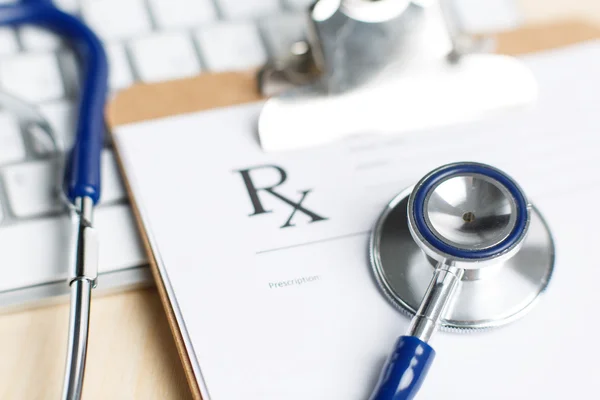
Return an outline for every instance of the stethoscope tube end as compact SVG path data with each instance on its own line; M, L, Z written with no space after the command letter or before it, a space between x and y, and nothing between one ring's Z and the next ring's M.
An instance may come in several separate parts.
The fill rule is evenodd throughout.
M386 362L382 370L377 384L369 400L405 400L414 398L420 387L435 357L435 352L431 346L418 338L413 336L400 336L396 342L393 351Z

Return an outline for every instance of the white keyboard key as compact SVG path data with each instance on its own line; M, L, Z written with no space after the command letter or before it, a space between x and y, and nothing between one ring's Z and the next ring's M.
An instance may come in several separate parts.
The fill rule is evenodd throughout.
M292 45L296 42L306 39L306 28L307 24L305 15L299 14L283 14L262 20L262 27L265 32L265 38L267 45L271 50L271 54L275 57L286 57L290 52Z
M0 27L0 55L7 55L15 53L19 50L19 47L15 33L13 29L6 27Z
M250 23L222 23L207 26L197 31L195 35L197 41L204 60L209 70L213 71L242 70L258 66L264 64L267 60L267 55L261 41L258 30L254 24Z
M279 0L256 0L252 1L236 0L219 0L220 9L223 15L227 19L235 19L237 20L247 18L253 18L262 16L275 14L280 10L279 5Z
M317 1L315 0L285 0L285 4L291 9L297 11L308 11L309 7L314 3Z
M74 53L70 49L66 49L57 53L60 67L63 72L63 78L67 94L71 97L78 97L80 89L80 72L78 63Z
M46 119L52 128L55 134L61 142L63 151L72 147L75 134L75 105L65 100L44 104L39 106L39 110ZM35 141L33 144L36 153L43 154L53 151L53 149L46 145L46 140L40 137L42 146L37 146Z
M18 217L27 217L39 215L60 210L61 206L57 196L58 192L58 183L60 178L57 174L56 168L51 164L57 162L54 160L45 160L11 166L4 168L3 173L4 180L10 206L14 214Z
M200 66L191 39L187 36L181 33L168 33L164 34L157 34L138 39L134 41L130 44L131 53L140 78L146 82L153 82L186 77L194 75L200 72ZM222 41L222 47L227 42Z
M45 29L33 26L25 26L19 30L21 41L25 49L33 51L44 50L55 50L62 46L62 40L55 34Z
M69 266L68 261L71 255L67 246L70 235L70 225L66 216L34 220L0 227L0 241L2 248L0 255L0 265L4 266L2 278L0 282L0 291L40 284L65 280ZM94 216L94 224L98 233L99 247L99 273L145 265L146 259L136 230L133 217L127 205L116 205L97 209Z
M122 44L113 43L106 47L107 54L109 61L109 87L113 90L117 90L129 86L133 83L133 78L125 50Z
M57 60L54 54L50 53L37 53L35 54L21 54L8 58L3 59L0 65L0 84L4 90L30 102L40 102L54 100L64 97L65 93L61 75L58 68Z
M514 0L487 0L482 2L481 0L451 0L450 3L457 18L457 22L462 31L470 33L475 33L498 32L517 28L521 24L523 17L519 11L517 2Z
M24 145L18 122L12 114L4 111L0 111L0 165L5 163L17 161L23 159L26 154Z
M58 193L59 182L62 178L62 172L57 172L56 168L57 162L53 160L43 160L5 167L3 170L4 180L10 206L14 214L18 217L30 217L42 215L61 210L62 205L59 200ZM109 151L105 150L102 156L102 191L101 204L113 202L125 199L125 192L116 167L114 157Z
M143 0L84 0L81 5L82 11L82 15L85 20L99 36L106 40L122 39L146 33L151 30L151 23Z
M206 22L216 20L217 16L214 4L211 0L148 0L153 12L154 19L160 28L176 28L193 27Z
M102 183L100 204L106 204L120 201L126 199L126 194L113 151L104 150L102 161Z
M73 14L77 14L79 10L79 1L77 0L54 0L55 5L59 8L66 12Z
M128 205L116 205L108 207L102 207L97 210L94 220L96 228L99 234L99 245L100 249L99 260L99 272L104 272L144 265L148 262L141 243L133 216Z

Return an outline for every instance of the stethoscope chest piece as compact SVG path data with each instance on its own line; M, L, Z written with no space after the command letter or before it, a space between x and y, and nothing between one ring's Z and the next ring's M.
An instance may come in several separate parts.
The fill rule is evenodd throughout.
M458 272L459 282L453 290L452 300L441 316L438 324L445 328L464 329L487 328L506 324L523 315L535 302L548 285L554 265L554 243L550 232L543 218L536 208L528 203L523 191L509 176L490 166L476 163L458 163L444 166L432 171L414 186L403 191L390 202L378 220L371 236L370 247L371 264L378 283L388 299L402 311L412 316L423 306L422 302L431 285L434 272L441 267Z

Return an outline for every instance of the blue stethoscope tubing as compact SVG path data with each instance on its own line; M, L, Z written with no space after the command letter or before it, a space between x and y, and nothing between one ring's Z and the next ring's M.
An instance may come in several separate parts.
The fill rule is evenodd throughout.
M28 24L44 28L68 40L77 55L82 76L80 99L74 144L68 155L65 165L63 188L66 199L72 204L73 235L72 242L74 257L72 261L72 269L69 273L69 284L71 292L71 301L68 345L62 399L77 400L81 398L88 340L91 291L96 284L97 274L97 237L93 227L93 206L99 202L101 191L101 159L104 129L104 109L108 88L108 67L107 56L100 40L91 29L78 18L58 9L51 0L22 0L16 4L0 5L0 25L17 26Z
M64 188L67 198L74 203L77 198L89 197L96 205L100 197L101 184L100 179L100 168L104 129L104 109L108 86L108 69L107 56L100 40L90 28L79 19L58 9L51 0L22 0L18 3L0 6L0 25L16 26L26 24L36 25L45 28L70 41L79 59L83 76L81 95L75 140L67 161L65 171Z

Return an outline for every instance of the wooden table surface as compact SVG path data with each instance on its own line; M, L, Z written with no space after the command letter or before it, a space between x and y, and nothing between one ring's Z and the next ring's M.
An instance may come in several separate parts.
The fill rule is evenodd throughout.
M159 297L154 288L149 288L95 298L92 303L92 313L87 364L83 394L83 399L146 399L187 399L191 397ZM61 393L67 336L69 305L67 303L0 316L0 399L13 400L59 399Z
M83 395L83 399L137 399L152 400L187 399L191 397L167 322L158 296L154 288L150 288L94 298L92 305L91 329L86 374ZM0 316L0 399L59 399L61 389L67 336L68 304L64 303ZM600 23L600 0L521 0L520 4L528 23L578 17Z

